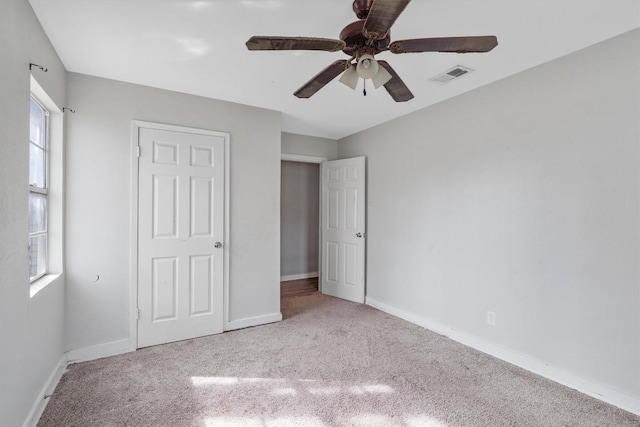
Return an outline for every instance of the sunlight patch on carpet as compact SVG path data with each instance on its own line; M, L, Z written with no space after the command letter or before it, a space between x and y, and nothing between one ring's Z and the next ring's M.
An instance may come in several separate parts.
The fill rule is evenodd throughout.
M279 396L293 396L300 392L305 392L312 395L333 395L343 393L354 395L364 395L389 394L394 393L394 389L388 385L382 384L369 384L346 386L339 384L324 384L320 381L307 379L292 380L284 379L254 378L222 377L207 377L195 376L190 378L194 387L217 386L225 387L230 386L238 386L258 383L262 385L266 384L273 387L271 394Z
M219 386L236 385L240 383L239 378L227 377L193 377L191 378L193 386L200 386L215 385Z
M413 416L411 417L407 417L405 421L406 423L406 427L448 427L448 425L436 419L426 416Z
M283 417L270 419L235 417L214 417L205 419L205 427L327 427L319 418L313 417Z
M373 414L361 414L350 418L347 423L343 424L346 425L356 427L405 427L404 423L398 420L395 420L390 417L385 415Z
M349 393L358 395L365 394L389 394L395 392L392 388L386 385L382 384L373 385L355 386L349 388Z

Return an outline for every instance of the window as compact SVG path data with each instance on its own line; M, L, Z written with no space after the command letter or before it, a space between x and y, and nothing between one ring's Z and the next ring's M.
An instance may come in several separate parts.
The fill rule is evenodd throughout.
M32 282L46 274L48 269L48 149L47 145L49 112L35 98L31 96L30 107L29 177L29 251L30 281Z

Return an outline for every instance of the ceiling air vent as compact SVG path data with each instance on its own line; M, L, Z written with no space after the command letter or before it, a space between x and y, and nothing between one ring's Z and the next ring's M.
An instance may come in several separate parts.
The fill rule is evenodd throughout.
M461 77L475 70L471 69L460 65L458 65L443 73L429 79L429 80L437 83L444 84L448 83L453 80Z

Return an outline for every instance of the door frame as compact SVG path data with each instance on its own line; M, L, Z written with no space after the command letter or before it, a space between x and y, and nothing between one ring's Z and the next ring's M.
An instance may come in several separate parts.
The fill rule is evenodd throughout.
M318 291L322 293L322 238L322 214L323 210L322 197L322 186L323 180L321 164L329 160L325 157L321 157L295 154L281 153L281 161L287 161L303 163L313 163L319 165L319 191L318 195L319 199L318 204L319 208L318 235Z
M138 347L138 266L138 221L139 209L138 205L139 183L139 130L143 128L215 136L224 138L224 200L223 265L223 331L228 330L229 320L229 276L230 232L229 224L230 216L230 133L224 132L159 123L137 120L131 120L131 142L130 146L131 170L130 205L130 292L129 299L130 303L129 326L129 351L135 351Z

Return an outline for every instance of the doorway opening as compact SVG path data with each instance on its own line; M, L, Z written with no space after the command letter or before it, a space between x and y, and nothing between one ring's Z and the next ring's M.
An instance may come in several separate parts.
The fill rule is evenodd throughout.
M307 231L297 240L298 246L293 247L291 259L287 251L288 224L281 225L281 283L295 280L310 279L316 275L319 289L321 293L359 303L365 303L365 272L366 202L365 185L366 179L365 156L331 161L309 157L283 154L281 160L286 161L296 161L304 163L321 163L321 167L313 174L318 177L315 186L318 190L317 195L309 185L310 179L303 179L295 174L293 179L284 178L281 185L287 186L291 182L294 187L299 188L298 194L314 195L304 204L295 198L291 205L304 209L291 222L296 230ZM315 204L316 199L318 203L313 216L318 212L318 225L306 225L309 216L308 204ZM282 201L281 212L281 222L288 214L287 189L281 189ZM294 266L305 266L292 271L287 263L294 259ZM310 255L316 246L318 250L316 256ZM317 237L318 245L308 243ZM306 188L301 185L306 182ZM317 264L311 264L317 259Z
M281 239L281 262L280 266L281 278L281 298L313 294L319 291L320 261L320 213L321 195L320 191L321 173L320 163L327 159L321 158L283 154L281 164L281 227L280 231Z

